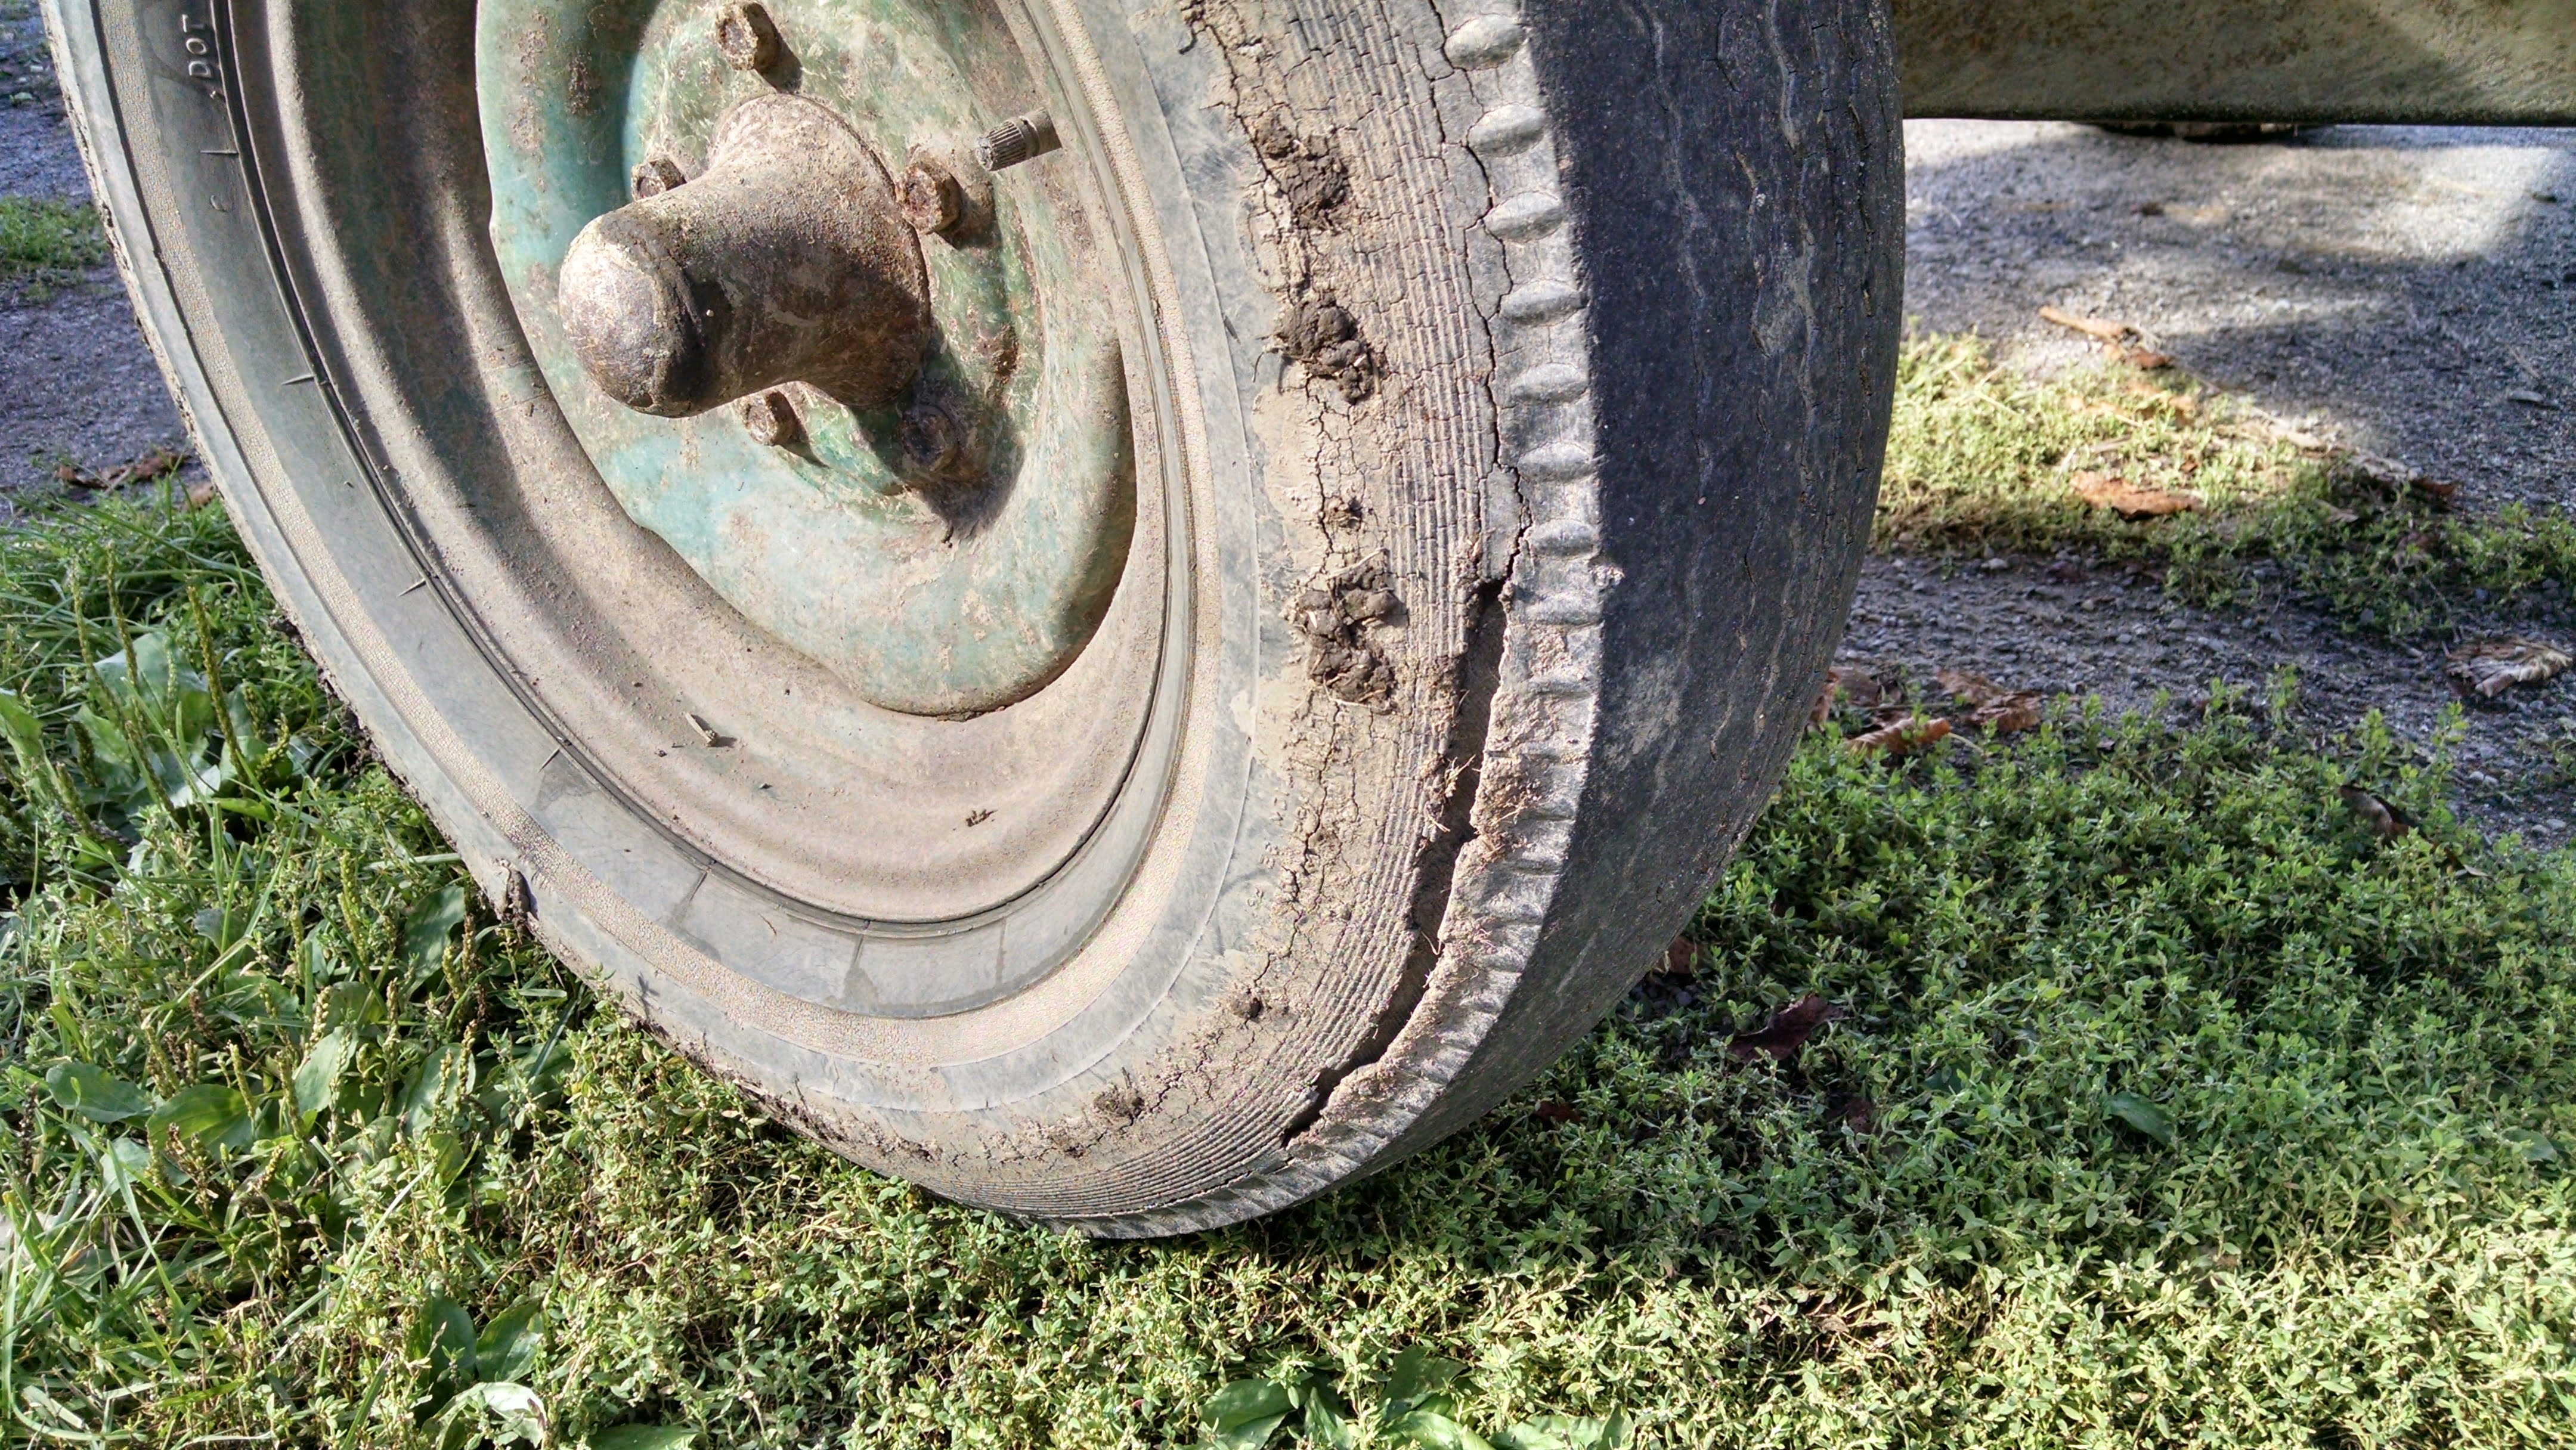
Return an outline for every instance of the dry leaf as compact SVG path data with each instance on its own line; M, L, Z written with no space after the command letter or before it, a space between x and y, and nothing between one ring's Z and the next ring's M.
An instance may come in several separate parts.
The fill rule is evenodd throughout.
M1846 1015L1819 994L1810 993L1775 1011L1762 1028L1733 1037L1728 1048L1729 1057L1738 1062L1748 1062L1760 1054L1784 1061L1795 1054L1823 1025Z
M127 483L157 480L183 467L189 460L190 454L165 448L156 448L129 464L110 470L106 480L110 487L120 487Z
M1908 716L1890 724L1851 738L1850 744L1854 749L1879 751L1898 756L1915 753L1947 737L1953 730L1948 719Z
M1811 709L1808 722L1811 729L1824 725L1830 718L1836 702L1842 691L1841 670L1829 670L1825 683Z
M1973 707L1963 723L1973 728L1994 727L2000 734L2035 728L2043 717L2044 697L2037 691L2014 691L1982 676L1946 669L1937 672L1936 680L1950 696Z
M1663 955L1659 970L1664 976L1687 979L1693 976L1698 949L1694 941L1687 935L1674 939Z
M66 464L57 468L55 477L68 486L89 491L112 491L131 483L157 480L180 468L188 461L188 454L157 447L132 461L110 469L103 474L93 474L73 464Z
M1944 668L1936 673L1936 681L1950 696L1974 706L1981 706L2013 693L2004 687L1984 677Z
M1863 711L1877 712L1890 695L1890 683L1870 669L1829 669L1825 686L1810 716L1811 725L1821 725L1829 718L1837 700L1845 700Z
M2554 677L2576 662L2565 650L2546 642L2520 638L2510 638L2477 643L2449 652L2447 673L2456 690L2490 700L2515 684L2542 682Z
M2135 329L2124 323L2083 317L2052 306L2044 306L2038 310L2042 320L2082 333L2109 344L2125 344L2136 336Z
M1999 733L2012 733L2037 727L2042 721L2045 700L2038 692L2025 691L2013 693L1979 705L1969 716L1967 723L1975 728L1991 727Z
M2338 793L2345 803L2382 839L2394 839L2405 834L2413 824L2405 815L2376 794L2357 786L2345 785L2338 788Z
M2141 379L2132 379L2126 389L2132 394L2161 405L2186 418L2196 418L2203 409L2200 399L2190 394L2175 391Z
M2159 370L2172 365L2171 356L2140 346L2138 329L2124 323L2083 317L2052 307L2042 307L2039 314L2042 319L2084 334L2102 342L2119 361L2142 370Z
M1534 1116L1548 1123L1559 1125L1573 1121L1577 1116L1577 1111L1572 1105L1559 1100L1549 1100L1539 1103L1533 1110Z
M2133 483L2117 476L2095 472L2084 472L2073 475L2072 486L2077 495L2095 506L2109 510L2130 522L2161 517L2197 508L2196 501L2187 496Z
M2456 481L2439 480L2424 474L2397 460L2361 451L2353 451L2347 455L2353 469L2367 479L2386 486L2411 489L2437 503L2447 504L2460 492L2461 484Z

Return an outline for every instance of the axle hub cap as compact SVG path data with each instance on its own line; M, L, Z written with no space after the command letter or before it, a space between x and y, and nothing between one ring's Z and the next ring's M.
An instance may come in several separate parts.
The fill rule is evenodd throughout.
M912 229L899 217L892 182L878 158L827 108L801 98L768 94L735 106L718 125L705 176L598 217L578 235L560 271L558 306L569 340L592 380L608 395L639 412L688 417L782 383L803 382L854 408L882 407L912 382L926 350L930 323L925 269Z

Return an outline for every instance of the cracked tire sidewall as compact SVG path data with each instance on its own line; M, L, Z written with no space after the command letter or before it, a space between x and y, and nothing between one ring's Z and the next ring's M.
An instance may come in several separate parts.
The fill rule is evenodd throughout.
M383 580L409 577L393 533L298 459L356 446L246 390L250 372L291 379L290 328L246 324L270 239L179 224L207 138L159 132L111 76L185 8L173 0L47 1L94 177L144 322L245 536L327 674L484 886L643 1023L841 1152L960 1200L1111 1237L1205 1229L1290 1205L1390 1163L1473 1120L1597 1021L1686 919L1782 773L1852 596L1884 442L1901 302L1901 157L1886 20L1874 4L1389 5L1053 0L1042 14L1082 43L1086 82L1114 100L1166 290L1160 324L1198 399L1174 429L1195 453L1191 526L1208 604L1190 637L1197 691L1172 814L1195 820L1205 889L1174 890L1150 928L1084 949L1119 953L1081 1039L1014 1038L996 1003L991 1055L824 1052L790 1041L675 954L686 952L539 828L484 756L521 723L452 706L464 652L425 667Z

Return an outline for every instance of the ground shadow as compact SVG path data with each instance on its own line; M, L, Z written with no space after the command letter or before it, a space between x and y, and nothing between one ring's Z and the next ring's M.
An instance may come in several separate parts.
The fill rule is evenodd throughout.
M2465 484L2471 506L2514 500L2576 507L2576 131L2334 126L2256 145L2206 146L2053 123L1911 123L1908 313L1924 328L1991 335L2008 357L2042 364L2083 355L2089 345L2037 319L2046 304L2141 325L2188 369L2285 417L2311 419L2354 444Z

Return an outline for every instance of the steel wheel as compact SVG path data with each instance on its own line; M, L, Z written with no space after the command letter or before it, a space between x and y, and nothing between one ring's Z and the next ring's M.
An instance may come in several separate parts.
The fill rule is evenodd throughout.
M1884 17L1869 3L1672 5L1653 25L1554 8L1125 6L1102 0L776 0L771 3L62 0L52 16L88 154L142 313L235 514L328 674L497 899L673 1044L851 1156L967 1201L1111 1235L1203 1228L1294 1203L1456 1130L1588 1028L1679 925L1774 783L1849 603L1884 436L1900 301L1900 144Z

